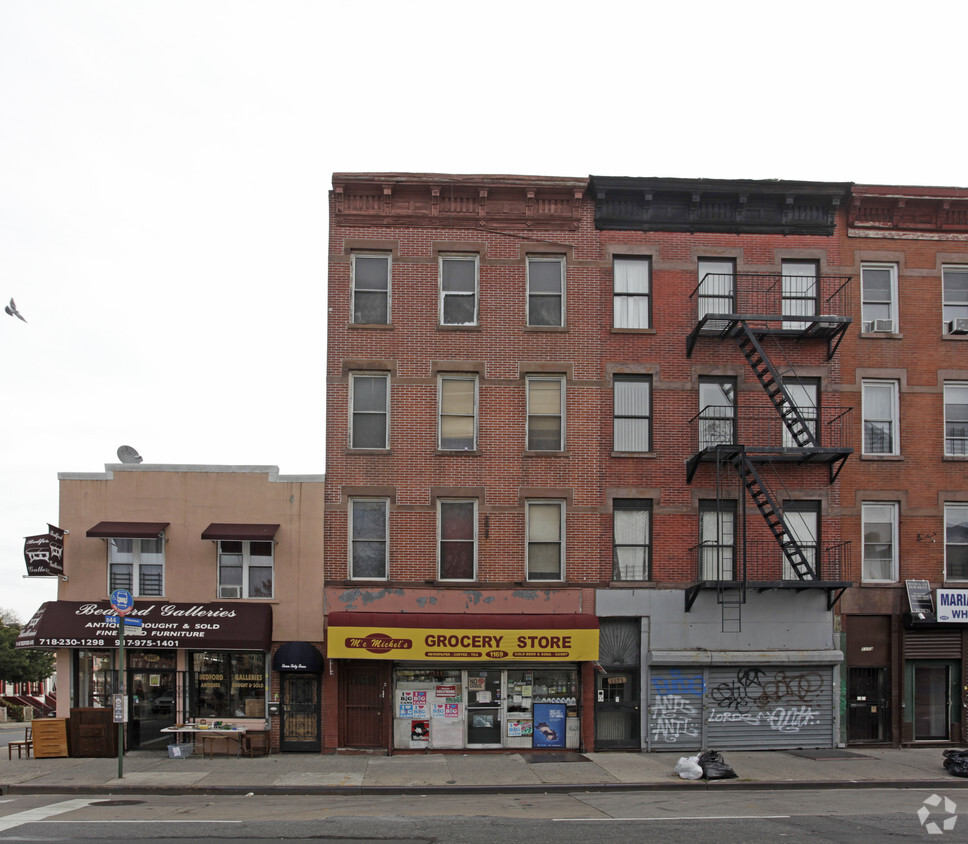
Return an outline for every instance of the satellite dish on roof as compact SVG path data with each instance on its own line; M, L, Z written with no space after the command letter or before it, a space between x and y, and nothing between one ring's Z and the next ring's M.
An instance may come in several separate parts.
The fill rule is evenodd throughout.
M142 463L142 457L133 447L126 445L121 445L117 451L117 456L122 463L131 464L137 464Z

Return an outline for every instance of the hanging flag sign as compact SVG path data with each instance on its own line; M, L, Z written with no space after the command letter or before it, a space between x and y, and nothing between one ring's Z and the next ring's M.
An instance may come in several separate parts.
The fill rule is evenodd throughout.
M64 554L64 531L58 527L48 524L48 534L38 535L25 537L24 554L28 576L55 576L62 575L64 570L63 558Z

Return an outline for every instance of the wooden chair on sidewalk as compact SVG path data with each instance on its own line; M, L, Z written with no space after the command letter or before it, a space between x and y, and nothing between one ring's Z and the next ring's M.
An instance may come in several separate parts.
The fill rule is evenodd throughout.
M257 755L268 756L270 751L269 742L269 733L266 731L247 731L243 739L242 748L242 752L251 758Z
M22 758L22 752L26 751L27 758L29 758L33 749L32 731L32 727L25 727L25 737L23 741L11 741L8 745L8 759L12 759L12 751L15 747L18 752L18 758Z

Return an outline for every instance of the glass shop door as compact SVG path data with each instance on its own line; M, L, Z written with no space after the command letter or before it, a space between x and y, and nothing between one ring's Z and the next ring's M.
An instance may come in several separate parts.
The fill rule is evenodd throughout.
M503 670L467 670L467 747L502 747Z

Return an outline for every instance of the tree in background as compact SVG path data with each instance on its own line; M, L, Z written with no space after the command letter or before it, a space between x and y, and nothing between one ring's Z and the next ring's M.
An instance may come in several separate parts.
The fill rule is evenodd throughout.
M48 652L29 649L15 649L15 641L22 627L20 619L13 611L0 608L0 681L13 682L38 682L47 678L53 673L55 665L55 654Z

